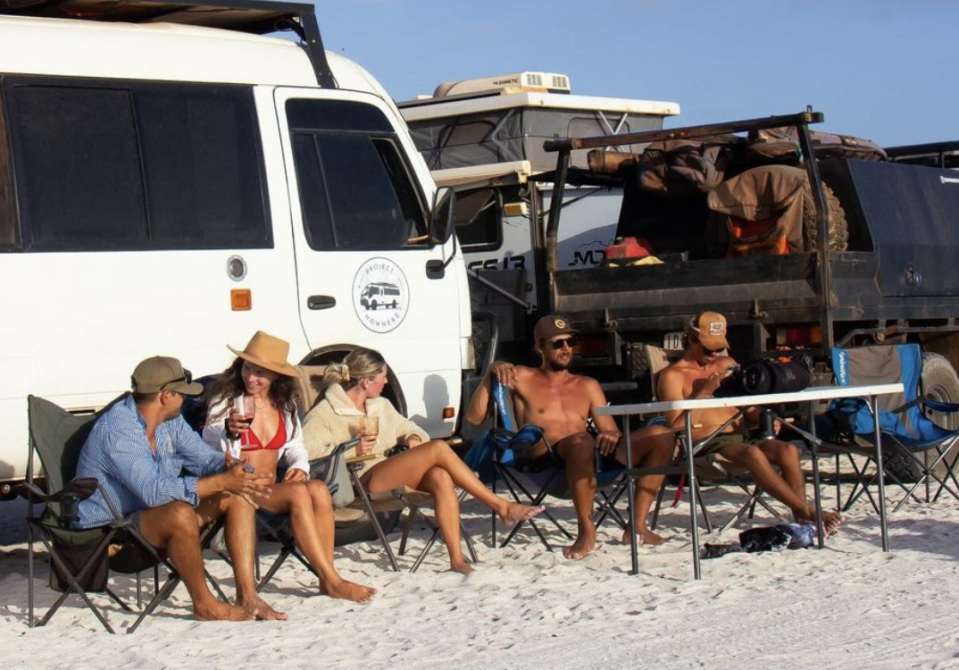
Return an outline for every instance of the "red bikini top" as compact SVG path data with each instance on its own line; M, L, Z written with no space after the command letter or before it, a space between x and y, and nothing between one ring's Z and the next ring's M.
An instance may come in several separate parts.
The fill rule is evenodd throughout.
M248 430L246 434L248 443L242 447L244 451L267 450L278 450L284 446L287 440L285 423L282 413L278 411L280 420L278 429L274 437L265 447L252 430Z

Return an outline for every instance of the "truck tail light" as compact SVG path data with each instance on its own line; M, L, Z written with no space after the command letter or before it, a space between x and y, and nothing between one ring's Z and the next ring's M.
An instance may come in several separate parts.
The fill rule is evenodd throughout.
M605 357L609 356L610 351L609 342L610 338L605 334L581 334L577 336L579 341L577 345L574 349L574 354L584 358Z
M777 328L776 333L776 345L782 347L809 346L822 345L822 331L820 326L816 325L798 325L796 326L785 326Z

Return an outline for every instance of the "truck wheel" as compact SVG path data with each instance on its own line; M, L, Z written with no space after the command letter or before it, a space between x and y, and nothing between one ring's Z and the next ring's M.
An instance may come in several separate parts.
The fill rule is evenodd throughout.
M959 377L953 367L944 356L928 352L922 354L923 363L922 384L924 395L934 400L952 403L959 403ZM921 471L912 458L899 452L894 446L884 446L884 460L885 470L904 482L916 482L921 476ZM958 425L956 416L930 411L925 415L936 424L946 429L956 429ZM932 450L920 456L928 463L933 463L936 457ZM937 468L937 475L941 477L945 475L946 466L942 463ZM945 459L951 462L957 452L955 445ZM934 489L939 485L933 482Z
M959 403L959 376L949 360L939 354L926 352L922 354L923 360L923 373L922 378L923 392L925 396L937 401L952 403ZM959 426L959 418L954 414L945 414L929 410L925 415L937 425L948 430L956 430ZM955 444L948 454L945 460L951 462L958 452ZM937 468L937 473L940 477L944 477L946 472L946 466L943 462ZM959 466L953 470L959 471ZM934 458L930 452L929 457Z
M377 308L378 304L376 300L373 300L371 304L371 309L375 311Z
M839 252L848 250L848 225L845 212L838 198L833 191L827 184L823 183L824 195L826 200L830 225L829 250ZM803 232L806 251L818 251L818 228L816 218L816 208L813 199L811 189L807 188L804 192L803 211Z

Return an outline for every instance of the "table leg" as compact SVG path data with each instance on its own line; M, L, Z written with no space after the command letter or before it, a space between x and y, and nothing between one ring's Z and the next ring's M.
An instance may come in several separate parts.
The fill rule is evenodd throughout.
M696 486L693 447L694 446L692 431L691 411L687 410L684 412L685 426L685 436L687 460L688 465L687 484L689 488L690 510L690 518L692 538L694 569L694 578L697 580L701 579L701 570L699 550L698 516L696 494L695 496Z
M624 426L627 467L628 508L630 535L631 559L631 574L636 575L639 573L637 530L635 520L635 481L632 475L631 470L633 466L630 422L630 418L627 414L624 418Z
M818 461L819 455L816 437L815 414L815 401L810 401L808 405L808 419L809 431L812 437L811 445L813 464L814 494L814 499L816 516L817 538L817 544L819 549L824 548L824 526L822 514L822 504L820 488L821 484L819 465Z
M869 397L869 404L873 416L877 469L879 506L882 544L882 549L885 553L889 551L888 533L886 511L886 504L884 486L884 467L882 454L881 433L878 411L878 398L874 395Z

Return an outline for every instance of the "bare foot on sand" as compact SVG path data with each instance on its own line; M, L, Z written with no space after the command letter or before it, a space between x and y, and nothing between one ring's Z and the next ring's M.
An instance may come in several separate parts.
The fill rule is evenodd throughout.
M822 512L824 537L828 537L836 533L838 529L844 521L843 517L837 512L827 512ZM797 523L810 523L816 526L816 521L815 510L813 509L807 514L801 516L793 514Z
M512 502L508 502L505 508L497 513L500 519L504 524L513 524L533 518L545 510L545 506L533 507Z
M596 533L595 526L591 525L580 529L579 535L576 540L571 546L564 548L563 553L566 558L572 560L577 560L583 558L587 555L594 549L596 541Z
M246 611L254 614L256 620L277 621L285 621L289 618L287 614L275 610L260 597L256 595L250 598L246 598L239 600L237 604Z
M464 575L468 575L474 572L474 568L463 560L458 562L451 562L451 571L459 573Z
M194 615L197 620L204 621L224 620L225 621L246 621L254 619L255 613L238 606L233 606L219 601L211 600L210 603L202 605L194 604Z
M335 599L343 599L361 603L367 603L371 601L376 592L374 588L364 586L341 579L337 584L331 584L327 581L322 581L320 589L321 593Z
M640 528L637 532L638 543L646 545L658 546L665 543L666 539L659 535L645 528ZM622 537L622 543L626 545L630 544L630 530L627 528Z
M823 512L823 520L824 534L827 538L837 532L844 519L841 515L835 512Z

